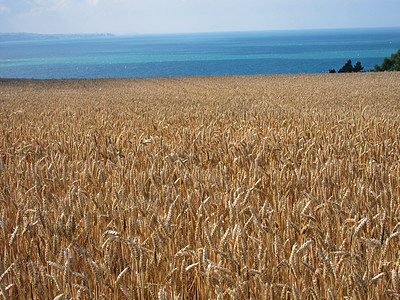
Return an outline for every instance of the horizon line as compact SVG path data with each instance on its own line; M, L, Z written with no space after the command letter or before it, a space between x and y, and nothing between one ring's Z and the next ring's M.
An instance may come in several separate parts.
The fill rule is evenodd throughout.
M140 33L140 32L119 33L111 32L83 32L79 33L75 32L57 33L51 33L29 32L22 31L14 32L0 32L0 34L21 34L44 35L78 35L101 35L124 36L134 36L142 35L140 36L151 35L168 35L191 34L199 34L222 33L235 33L258 32L282 32L303 31L344 30L352 30L375 29L400 29L400 25L398 26L382 26L360 27L333 27L311 28L304 28L282 29L265 29L243 30L229 30L207 31L169 32Z

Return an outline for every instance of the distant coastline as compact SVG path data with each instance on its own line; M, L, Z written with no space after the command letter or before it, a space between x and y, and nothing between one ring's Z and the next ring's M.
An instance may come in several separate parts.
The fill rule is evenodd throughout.
M83 34L47 34L29 33L21 32L19 33L0 33L0 42L15 41L23 41L46 40L62 40L83 39L107 38L116 36L114 34L110 33Z
M399 32L400 27L396 26L392 27L366 27L360 28L356 27L352 28L340 28L302 29L268 30L238 31L226 31L204 32L187 32L165 33L139 33L135 32L122 34L112 33L56 33L52 34L44 33L16 32L0 32L0 42L9 41L19 41L42 40L61 40L80 39L103 38L108 38L112 37L123 38L135 36L185 36L189 37L207 35L205 36L214 35L216 36L221 35L225 36L234 35L241 35L267 33L272 36L291 35L297 36L299 35L322 34L327 35L332 34L332 35L353 33L365 33L363 32L376 33Z

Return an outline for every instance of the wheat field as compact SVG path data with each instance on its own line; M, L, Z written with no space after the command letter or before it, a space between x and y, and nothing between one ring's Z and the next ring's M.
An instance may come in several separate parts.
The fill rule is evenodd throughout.
M22 80L0 79L0 295L5 299L379 299L400 299L400 72L386 73L198 77L78 80Z

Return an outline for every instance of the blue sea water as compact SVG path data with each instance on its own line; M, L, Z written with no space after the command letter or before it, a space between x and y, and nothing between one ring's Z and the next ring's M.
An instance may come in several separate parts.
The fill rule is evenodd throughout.
M215 33L148 35L78 38L43 39L35 40L0 41L0 78L88 78L129 77L189 76L196 75L236 75L306 73L324 73L333 68L337 70L350 59L355 63L359 60L366 70L372 69L375 64L381 65L384 57L396 52L400 47L400 28L372 28L362 29L275 31Z

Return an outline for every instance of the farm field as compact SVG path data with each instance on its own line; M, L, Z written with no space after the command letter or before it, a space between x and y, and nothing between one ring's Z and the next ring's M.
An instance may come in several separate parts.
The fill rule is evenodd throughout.
M6 299L362 299L400 299L400 72L386 73L242 76L64 80L22 80L0 79L0 296Z

